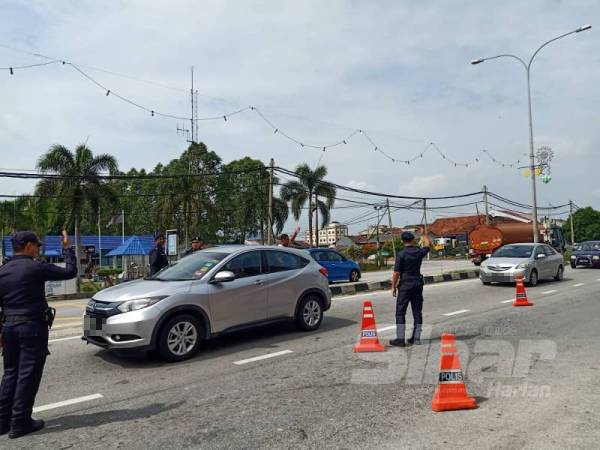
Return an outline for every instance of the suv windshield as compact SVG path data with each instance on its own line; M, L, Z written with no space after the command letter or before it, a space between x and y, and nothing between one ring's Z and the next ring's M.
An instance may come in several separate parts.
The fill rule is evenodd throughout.
M493 253L492 257L520 258L530 258L533 251L534 245L507 245L502 247Z
M600 242L596 241L591 241L589 242L583 242L579 248L579 250L588 251L596 250L600 250Z
M201 278L217 264L229 255L225 253L201 252L196 253L184 258L176 264L168 267L158 272L155 276L150 278L163 281L197 280Z

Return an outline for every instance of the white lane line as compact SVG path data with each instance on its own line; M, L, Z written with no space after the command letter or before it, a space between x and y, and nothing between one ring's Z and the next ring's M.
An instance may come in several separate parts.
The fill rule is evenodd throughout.
M236 361L232 364L238 365L242 365L253 362L271 358L284 355L286 354L293 353L293 351L289 350L285 350L277 352L276 352L263 355L250 358L242 360Z
M66 337L62 338L52 339L48 341L49 343L58 342L64 341L77 339L81 339L81 336L73 336L71 337Z
M102 394L97 393L97 394L90 395L71 399L37 407L33 408L33 413L37 413L53 409L62 407L93 400L103 398Z
M550 294L558 292L558 290L548 290L550 291L545 291L541 293L543 294Z
M504 304L509 303L511 303L515 301L515 299L508 299L510 300L501 301L500 303Z
M386 331L393 330L391 329L396 329L396 325L391 325L393 326L382 327L384 328L378 328L377 331L378 333L382 333Z
M579 287L584 285L586 283L576 283L578 284L574 284L573 287Z
M442 314L445 316L452 316L468 312L471 310L467 309L462 309L464 310L460 310L448 313Z

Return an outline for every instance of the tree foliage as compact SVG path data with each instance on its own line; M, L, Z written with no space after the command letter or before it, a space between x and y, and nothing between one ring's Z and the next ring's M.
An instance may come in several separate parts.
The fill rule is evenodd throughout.
M72 151L62 146L54 146L38 161L38 168L43 172L63 175L62 179L43 179L36 185L36 196L0 202L0 225L4 234L26 229L34 231L40 235L57 234L65 227L70 231L77 227L77 235L98 233L98 226L103 235L122 234L121 212L124 213L125 234L153 234L170 229L178 230L181 241L185 246L192 237L198 236L207 243L242 243L249 238L266 239L268 223L270 172L261 161L247 157L224 164L218 154L209 150L204 143L193 143L177 158L156 166L151 170L133 168L125 172L119 172L115 158L109 155L95 155L83 144ZM288 203L275 196L273 200L273 231L277 234L282 232L288 219L289 212ZM106 181L99 176L109 173L128 177ZM112 225L108 225L111 218L119 218ZM274 186L280 181L274 176Z
M573 215L569 217L563 226L563 232L570 241L571 231L571 219L573 222L575 237L575 242L581 242L589 240L600 240L600 212L591 207L585 207L577 210Z

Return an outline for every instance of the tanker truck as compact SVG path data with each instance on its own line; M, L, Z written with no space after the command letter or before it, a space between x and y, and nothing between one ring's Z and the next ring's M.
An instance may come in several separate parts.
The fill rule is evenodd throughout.
M517 222L507 222L491 224L482 224L475 227L469 234L470 254L471 259L475 265L479 265L497 249L502 246L507 244L533 242L533 231L532 222L527 223ZM540 225L540 233L538 241L546 243L550 245L558 251L562 253L565 248L565 240L561 228L555 225L551 225L547 227Z

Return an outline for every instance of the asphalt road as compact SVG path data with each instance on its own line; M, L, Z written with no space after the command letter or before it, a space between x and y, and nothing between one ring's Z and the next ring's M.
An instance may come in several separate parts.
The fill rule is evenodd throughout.
M336 298L319 332L302 334L286 324L228 336L206 344L204 351L192 360L178 364L166 364L156 359L120 358L70 337L53 335L47 367L36 405L45 409L36 415L47 420L47 429L14 442L0 436L0 448L148 449L159 448L484 448L597 448L600 432L598 377L600 373L600 270L568 270L564 282L547 282L527 291L536 306L516 309L509 303L514 297L514 286L484 286L476 279L425 286L425 322L430 344L408 349L389 348L386 353L357 355L351 351L358 338L362 300L371 298L384 342L394 335L394 302L389 292ZM468 391L478 399L477 410L435 413L430 410L439 364L439 334L445 331L456 332Z

